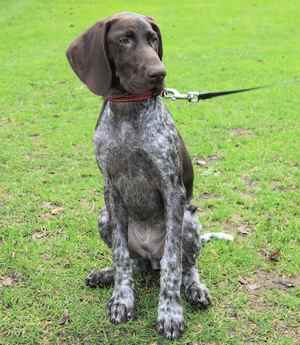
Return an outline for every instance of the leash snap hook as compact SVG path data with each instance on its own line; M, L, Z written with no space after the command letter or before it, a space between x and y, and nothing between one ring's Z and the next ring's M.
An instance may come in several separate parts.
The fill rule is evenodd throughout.
M196 103L199 102L199 95L200 93L195 91L191 91L187 93L187 100L192 103Z
M187 95L181 93L177 90L173 88L165 88L163 91L162 95L163 97L172 99L174 101L178 99L187 99Z

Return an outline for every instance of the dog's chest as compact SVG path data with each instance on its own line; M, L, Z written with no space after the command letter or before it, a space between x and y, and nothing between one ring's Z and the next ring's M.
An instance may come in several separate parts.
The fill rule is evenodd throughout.
M94 139L96 151L96 156L103 172L107 172L110 177L115 179L120 176L125 176L131 179L137 179L153 177L157 174L162 175L175 173L179 167L178 146L178 138L176 129L170 116L160 102L151 108L130 114L115 114L111 111L109 105L104 109L100 123L96 130Z
M177 149L177 143L178 139L176 130L172 120L166 112L160 103L153 105L152 110L145 109L137 113L127 114L124 116L112 113L109 107L105 108L94 138L97 160L104 174L111 182L114 187L118 190L129 210L139 215L143 214L146 219L150 214L154 215L161 210L162 206L161 196L159 192L163 183L163 179L171 175L178 175L179 165L179 159Z

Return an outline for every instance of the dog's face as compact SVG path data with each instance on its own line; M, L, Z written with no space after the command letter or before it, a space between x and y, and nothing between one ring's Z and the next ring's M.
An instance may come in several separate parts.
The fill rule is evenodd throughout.
M131 94L141 94L147 91L151 91L155 94L159 94L163 87L163 83L166 73L165 68L162 62L162 42L159 28L154 22L152 18L130 13L121 13L97 23L74 41L71 44L67 52L67 56L73 69L78 76L88 87L92 91L98 95L104 96L109 95L112 89L118 89L119 91Z
M155 29L156 27L143 17L139 16L124 16L113 22L110 27L107 37L107 43L109 58L114 70L115 74L124 90L129 93L136 94L151 90L155 93L160 93L163 87L163 83L166 72L163 64L160 59L159 52L161 41L160 36Z

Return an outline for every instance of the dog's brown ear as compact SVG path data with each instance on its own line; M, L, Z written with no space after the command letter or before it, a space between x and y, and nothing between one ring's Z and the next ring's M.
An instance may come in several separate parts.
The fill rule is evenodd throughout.
M146 18L147 20L151 25L153 29L157 34L159 39L159 42L158 53L160 60L162 60L163 54L162 42L161 33L159 28L157 24L155 23L154 18L147 16Z
M98 22L71 43L67 51L67 57L72 68L81 81L83 81L91 91L97 95L106 96L111 86L112 78L112 73L106 51L106 35L108 28L108 21L101 21Z

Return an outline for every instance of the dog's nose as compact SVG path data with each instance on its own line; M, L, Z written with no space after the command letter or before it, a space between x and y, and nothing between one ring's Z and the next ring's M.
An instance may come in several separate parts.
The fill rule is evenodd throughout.
M148 73L148 76L150 80L155 81L163 81L166 75L166 71L164 67L154 67L156 68L152 68Z

